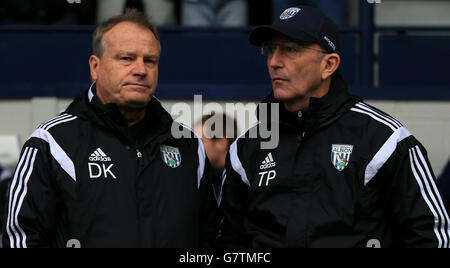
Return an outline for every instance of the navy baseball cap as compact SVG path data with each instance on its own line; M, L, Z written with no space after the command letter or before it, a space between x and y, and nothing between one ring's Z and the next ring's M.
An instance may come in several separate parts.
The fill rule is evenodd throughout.
M341 54L341 45L338 26L329 18L318 9L310 6L297 6L286 9L279 18L274 21L272 25L261 26L254 29L250 34L249 40L251 44L259 46L270 40L270 39L275 31L297 40L320 44L327 52Z

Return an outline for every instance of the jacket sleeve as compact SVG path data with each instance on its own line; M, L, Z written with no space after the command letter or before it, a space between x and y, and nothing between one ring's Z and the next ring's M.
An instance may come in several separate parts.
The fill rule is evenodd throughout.
M393 178L392 190L389 196L391 201L389 205L391 216L395 222L395 231L398 236L402 246L411 247L431 247L448 248L450 245L449 217L438 189L436 185L436 180L429 162L426 151L422 145L412 136L399 143L394 155L387 164L392 173L388 177Z
M232 150L227 156L225 171L223 177L221 192L219 196L220 209L222 213L223 218L220 224L219 235L216 241L216 246L220 248L251 248L251 242L250 237L246 231L245 225L246 207L250 187L242 180L242 175L234 170L231 158L237 157L237 153ZM242 168L240 171L245 172Z
M49 147L47 143L34 139L27 141L22 150L21 155L8 191L8 199L7 206L5 210L5 220L3 226L3 246L10 248L45 247L50 247L50 237L53 232L55 224L56 206L57 202L54 181L51 173L52 157L49 151Z

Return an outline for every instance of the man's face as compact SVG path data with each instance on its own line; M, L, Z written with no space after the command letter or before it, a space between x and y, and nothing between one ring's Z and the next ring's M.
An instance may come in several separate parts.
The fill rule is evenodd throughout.
M321 47L316 44L305 44L287 37L280 34L274 36L268 44L269 49L268 53L267 64L272 81L272 85L274 93L276 99L287 103L310 98L321 83Z
M129 22L123 22L116 25L107 32L104 37L104 52L102 58L93 55L90 60L91 76L96 83L97 95L103 103L116 103L120 108L137 109L145 108L153 95L157 86L158 78L158 67L160 51L159 43L154 34L148 29Z

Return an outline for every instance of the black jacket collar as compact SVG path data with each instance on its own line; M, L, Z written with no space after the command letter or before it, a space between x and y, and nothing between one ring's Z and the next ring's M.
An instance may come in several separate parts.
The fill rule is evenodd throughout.
M92 122L102 127L127 139L129 143L135 144L138 143L143 145L162 135L166 136L170 136L170 132L173 120L166 110L162 106L160 102L153 96L147 107L144 119L135 126L132 132L128 127L126 121L115 103L103 104L96 95L96 88L94 83L90 88L81 95L78 96L66 110L66 112Z
M323 98L310 98L310 108L307 112L303 112L301 119L298 115L298 113L292 113L286 110L283 103L275 99L273 92L261 102L266 104L278 103L280 111L279 112L280 117L279 119L280 129L290 129L305 132L309 135L321 128L331 124L339 118L355 104L361 101L361 99L355 96L348 94L347 86L341 75L338 72L333 75L329 91ZM270 118L270 104L269 107L269 116L266 118ZM264 124L266 122L260 122Z

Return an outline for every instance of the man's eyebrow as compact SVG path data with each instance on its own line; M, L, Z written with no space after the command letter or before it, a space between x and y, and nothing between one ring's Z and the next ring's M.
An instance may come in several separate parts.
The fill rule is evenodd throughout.
M118 51L117 54L124 55L131 55L136 56L137 54L137 53L132 51L128 51L120 50L122 51ZM145 57L158 57L158 53L148 54L150 53L146 53L142 56Z
M152 60L156 60L159 59L158 55L144 55L143 58L148 60L148 59Z
M121 55L127 55L134 56L137 54L134 52L128 51L124 51L122 50L120 51L116 54Z

